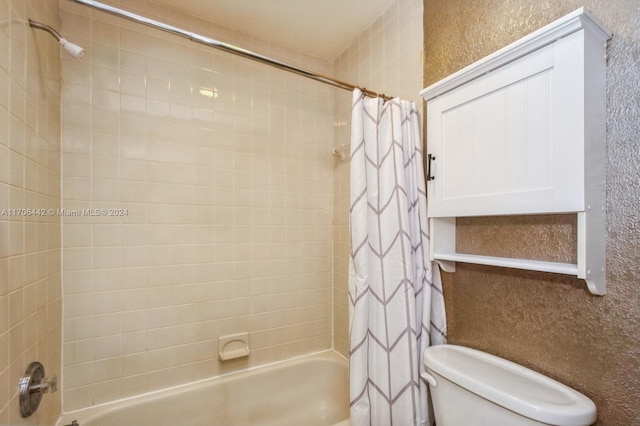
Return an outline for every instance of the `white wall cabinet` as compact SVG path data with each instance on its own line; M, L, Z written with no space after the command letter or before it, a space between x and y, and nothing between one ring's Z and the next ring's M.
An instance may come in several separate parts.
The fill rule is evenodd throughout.
M605 120L606 42L612 35L589 12L582 8L566 16L421 91L427 103L428 185L429 205L428 210L431 226L431 256L447 271L453 271L457 261L568 274L585 279L591 293L602 295L606 292L605 245L606 232L605 205L606 124ZM456 253L455 246L455 217L549 213L574 213L578 215L578 264L567 264Z

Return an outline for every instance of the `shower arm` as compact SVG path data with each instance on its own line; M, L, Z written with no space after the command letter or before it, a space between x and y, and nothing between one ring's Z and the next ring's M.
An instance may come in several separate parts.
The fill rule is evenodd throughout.
M288 64L253 52L242 48L172 26L137 14L92 0L73 0L76 2L99 10L123 18L155 28L190 40L198 43L250 59L259 62L293 73L339 88L352 91L357 88L361 90L364 96L381 98L385 100L390 100L393 98L383 94L330 77L319 74L293 66Z
M76 59L80 59L84 57L85 52L83 48L75 44L68 41L59 34L56 30L49 26L29 19L28 21L30 26L33 28L45 31L54 37L58 42L70 55Z
M36 22L30 19L29 20L29 25L33 28L43 30L47 32L53 36L59 43L63 38L56 30L51 27L47 25Z

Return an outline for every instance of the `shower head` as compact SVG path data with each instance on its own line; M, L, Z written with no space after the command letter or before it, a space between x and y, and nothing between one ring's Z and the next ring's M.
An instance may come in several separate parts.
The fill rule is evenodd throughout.
M44 24L39 23L29 19L29 23L32 28L43 30L47 32L53 36L72 57L79 59L83 58L85 54L85 50L81 47L73 43L69 42L65 39L55 30L49 26Z
M85 54L85 50L81 47L73 43L69 42L66 39L62 38L59 41L67 53L69 53L73 58L77 59L81 59L83 58Z

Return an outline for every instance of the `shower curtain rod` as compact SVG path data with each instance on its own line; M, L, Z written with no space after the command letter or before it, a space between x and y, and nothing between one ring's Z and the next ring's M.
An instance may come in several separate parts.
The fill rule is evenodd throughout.
M390 101L391 97L336 79L299 68L288 64L253 52L230 44L226 43L148 18L93 0L74 0L74 1L114 15L123 18L155 28L190 40L205 45L259 62L293 73L336 87L346 90L352 91L357 88L361 90L365 96L372 97L379 97Z

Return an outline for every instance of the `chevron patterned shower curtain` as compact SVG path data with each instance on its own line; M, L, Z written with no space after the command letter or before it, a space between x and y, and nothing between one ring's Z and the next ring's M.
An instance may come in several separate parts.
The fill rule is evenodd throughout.
M351 209L350 214L351 250L349 286L350 354L350 387L351 421L354 426L396 426L427 425L433 423L427 405L427 387L418 377L424 369L421 357L425 346L446 343L446 321L439 272L437 268L432 269L428 254L429 244L422 148L418 113L414 103L397 99L385 103L382 99L365 99L357 88L353 93L351 139Z

